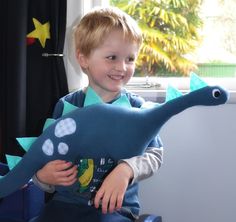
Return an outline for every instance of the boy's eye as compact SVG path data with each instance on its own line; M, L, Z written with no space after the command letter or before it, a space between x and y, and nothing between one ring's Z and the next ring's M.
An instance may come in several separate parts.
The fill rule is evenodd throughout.
M135 58L133 57L129 57L128 60L130 62L134 62L135 60Z
M115 60L116 58L116 56L114 55L110 56L108 56L107 59L111 60Z

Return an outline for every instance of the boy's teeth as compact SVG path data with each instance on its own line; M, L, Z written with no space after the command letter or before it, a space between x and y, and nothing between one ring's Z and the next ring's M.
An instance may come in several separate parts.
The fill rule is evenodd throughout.
M121 75L110 75L110 78L115 80L119 80L123 78L123 76Z

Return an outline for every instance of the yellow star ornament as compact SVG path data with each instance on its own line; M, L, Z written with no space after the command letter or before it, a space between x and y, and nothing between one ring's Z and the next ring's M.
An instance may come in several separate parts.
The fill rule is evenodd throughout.
M40 23L36 18L33 18L33 22L35 27L35 29L27 35L27 38L37 38L42 46L44 48L45 48L46 40L46 39L50 39L50 24L51 23L47 22L44 24Z

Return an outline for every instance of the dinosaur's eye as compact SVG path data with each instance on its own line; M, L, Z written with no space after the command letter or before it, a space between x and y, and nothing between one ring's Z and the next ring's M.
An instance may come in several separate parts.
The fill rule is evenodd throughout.
M218 98L220 97L221 93L222 92L218 89L214 89L212 92L213 97L217 99Z

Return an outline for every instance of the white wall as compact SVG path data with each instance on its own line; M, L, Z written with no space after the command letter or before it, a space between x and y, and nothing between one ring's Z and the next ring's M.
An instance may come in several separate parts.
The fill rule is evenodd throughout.
M235 175L236 167L236 105L228 104L217 107L201 107L189 109L174 117L165 125L160 134L164 144L164 163L158 173L148 180L141 182L140 196L143 213L151 213L158 214L163 216L163 222L235 222L236 212L236 179Z

